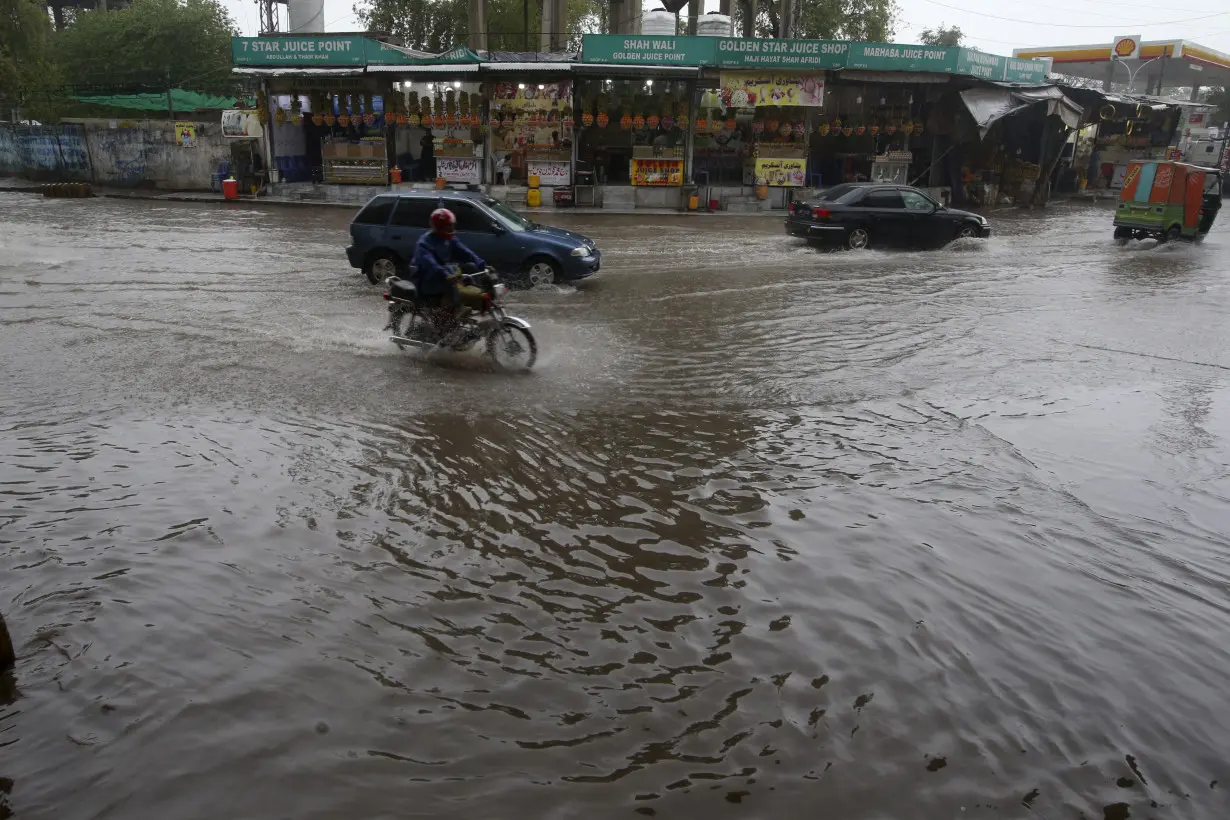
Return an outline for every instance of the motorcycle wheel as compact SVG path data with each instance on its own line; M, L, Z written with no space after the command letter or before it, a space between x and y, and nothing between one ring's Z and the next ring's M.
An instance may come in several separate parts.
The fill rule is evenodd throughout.
M412 311L407 311L398 316L392 323L391 329L394 335L425 343L430 342L434 334L434 327L422 315Z
M505 321L498 329L491 332L487 338L487 353L499 368L507 370L529 371L536 362L537 346L533 335L527 330Z

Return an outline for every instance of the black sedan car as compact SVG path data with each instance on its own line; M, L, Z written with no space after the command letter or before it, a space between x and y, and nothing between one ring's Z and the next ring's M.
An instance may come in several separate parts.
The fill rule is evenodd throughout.
M854 183L838 185L823 191L813 199L792 203L786 223L787 233L818 243L837 245L853 249L880 247L932 248L943 246L955 239L971 237L988 238L992 230L986 218L973 213L946 207L919 190L911 187L881 183Z

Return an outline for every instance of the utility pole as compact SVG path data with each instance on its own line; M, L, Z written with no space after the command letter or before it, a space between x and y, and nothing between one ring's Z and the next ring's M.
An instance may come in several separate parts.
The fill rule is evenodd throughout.
M168 66L166 69L166 96L168 116L168 121L174 121L174 116L172 98L171 71Z

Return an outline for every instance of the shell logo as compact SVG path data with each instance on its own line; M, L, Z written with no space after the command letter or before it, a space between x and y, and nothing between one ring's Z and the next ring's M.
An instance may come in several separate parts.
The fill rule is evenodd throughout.
M1137 49L1137 44L1132 38L1124 38L1115 43L1114 49L1115 55L1122 58L1127 57L1134 53Z

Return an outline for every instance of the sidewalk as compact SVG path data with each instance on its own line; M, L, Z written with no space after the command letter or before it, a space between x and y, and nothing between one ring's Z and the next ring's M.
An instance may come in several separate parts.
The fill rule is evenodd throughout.
M361 205L350 203L315 201L268 196L255 197L242 196L237 200L226 200L221 193L192 191L171 192L146 189L121 189L92 186L95 197L168 202L209 203L233 206L266 206L347 209L356 212ZM774 210L754 212L708 211L683 211L667 208L616 209L582 206L564 207L515 207L518 213L534 216L551 215L608 215L761 218L765 217L784 218L786 211ZM43 184L12 178L0 178L0 193L41 193Z

